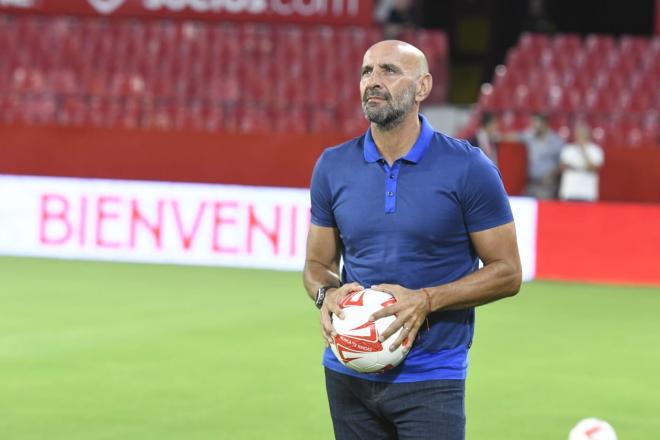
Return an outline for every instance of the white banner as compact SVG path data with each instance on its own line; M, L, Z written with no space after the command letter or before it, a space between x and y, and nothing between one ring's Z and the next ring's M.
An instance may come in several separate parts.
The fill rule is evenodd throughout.
M0 175L0 254L7 255L141 262L261 268L288 270L303 270L306 236L310 219L308 189L256 187L228 185L18 176ZM536 226L536 200L512 198L525 279L532 279L534 275Z
M309 217L308 191L297 189L244 187L240 186L62 178L0 176L0 253L8 255L24 255L66 258L249 267L298 270L302 268Z
M510 197L510 201L514 217L519 251L522 264L523 280L528 281L535 278L536 266L536 248L537 226L537 217L538 207L537 200L533 198Z

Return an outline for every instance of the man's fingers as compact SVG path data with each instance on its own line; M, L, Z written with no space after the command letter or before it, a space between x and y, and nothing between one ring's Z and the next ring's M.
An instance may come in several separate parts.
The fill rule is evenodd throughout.
M364 290L363 286L355 282L351 282L353 283L346 284L338 288L334 291L332 293L334 300L326 301L326 306L329 313L333 313L337 315L340 319L344 319L344 314L342 310L337 304L347 295L354 292Z
M322 320L322 324L324 331L328 337L335 336L336 333L333 326L329 316L326 315Z
M333 338L336 334L330 318L329 314L322 312L321 315L321 322L322 332L324 337L329 343L333 343Z
M329 315L334 313L340 319L344 319L344 314L342 309L336 304L331 301L325 305L325 306Z
M383 317L397 314L400 311L401 307L398 303L381 309L371 315L368 319L370 321L375 321Z
M348 294L361 291L366 289L362 286L362 285L356 282L352 282L341 286L339 289L343 292L344 296Z
M404 349L407 352L410 348L416 336L418 329L418 325L410 328L406 325L404 325L400 334L390 346L390 351L395 351L405 340Z
M354 282L352 283L346 284L330 292L330 296L325 301L320 314L321 331L326 345L334 343L334 338L337 334L337 333L332 324L332 313L340 319L344 319L344 314L338 303L347 294L365 289L359 284Z
M379 338L381 342L389 338L390 336L398 331L398 329L405 325L405 319L401 317L399 317L388 326L381 334Z
M411 329L408 334L399 341L395 341L394 348L391 348L391 350L395 350L400 345L402 345L405 354L411 349L413 341L415 340L419 329L419 326L415 329Z
M342 287L346 288L347 292L348 293L352 293L352 292L364 290L364 287L356 282L352 282L343 286Z
M329 343L332 343L333 341L332 337L325 325L324 323L321 323L321 330L322 336L325 341Z
M392 294L394 294L393 289L395 286L390 284L377 284L379 285L375 285L371 286L371 289L379 291L386 292Z

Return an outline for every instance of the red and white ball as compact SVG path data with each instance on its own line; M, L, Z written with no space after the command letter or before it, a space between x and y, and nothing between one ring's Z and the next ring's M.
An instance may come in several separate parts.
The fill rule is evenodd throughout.
M402 344L395 351L390 351L390 346L398 337L403 329L400 329L383 342L379 342L379 337L396 318L392 315L379 319L374 322L368 320L369 316L383 308L396 303L396 298L388 293L369 289L348 294L339 304L344 314L344 320L340 319L333 314L332 322L337 334L331 348L338 360L344 365L360 373L366 373L383 372L400 364L406 356Z
M610 424L603 420L592 418L588 418L580 421L576 425L569 433L569 440L617 440L617 436L614 430Z

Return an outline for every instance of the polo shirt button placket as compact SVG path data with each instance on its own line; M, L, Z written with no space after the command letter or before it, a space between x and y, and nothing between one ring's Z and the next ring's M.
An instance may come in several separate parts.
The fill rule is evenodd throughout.
M400 166L399 162L395 162L392 167L386 170L386 180L385 184L386 188L385 197L385 213L394 213L396 209L395 208L396 202L395 198L396 192L398 171Z

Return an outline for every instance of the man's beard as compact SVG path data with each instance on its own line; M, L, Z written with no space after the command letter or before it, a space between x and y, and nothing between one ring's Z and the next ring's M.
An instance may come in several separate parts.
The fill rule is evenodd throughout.
M366 119L375 124L382 130L390 130L399 125L414 106L415 102L415 84L406 89L402 94L398 100L394 100L392 96L387 92L380 93L372 90L365 91L362 101L362 108ZM384 105L379 108L373 108L368 105L368 99L375 96L379 97L385 100Z

